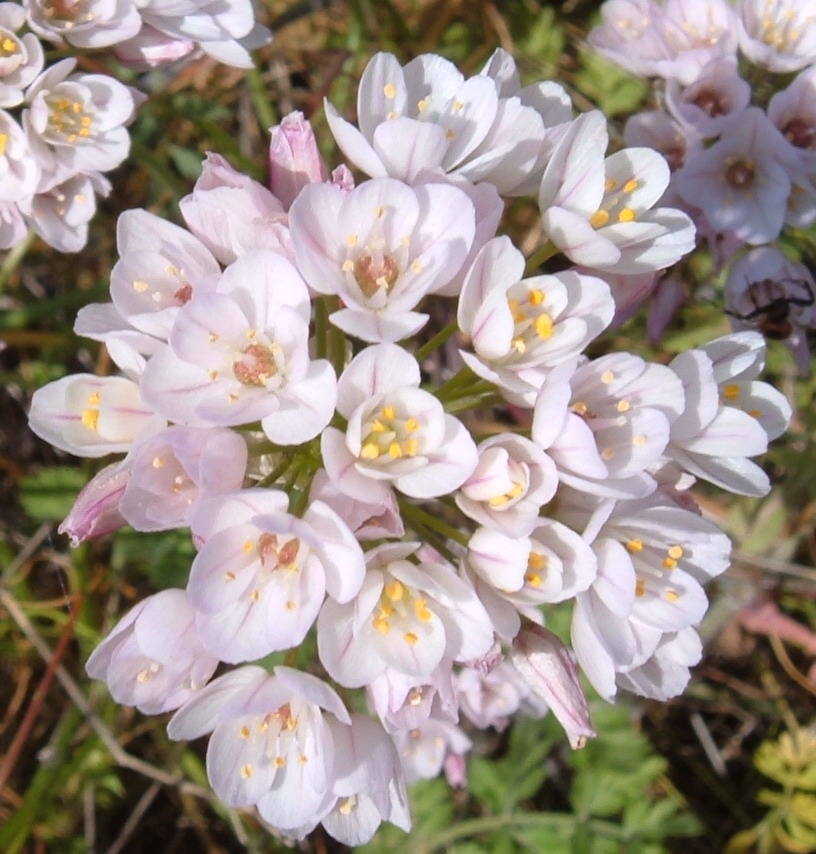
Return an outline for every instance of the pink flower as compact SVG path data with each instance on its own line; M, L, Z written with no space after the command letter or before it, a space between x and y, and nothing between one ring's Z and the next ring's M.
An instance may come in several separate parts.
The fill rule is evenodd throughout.
M395 543L378 547L367 553L368 569L361 591L353 601L345 604L326 601L318 618L318 649L321 662L334 680L347 687L362 687L390 669L414 677L428 678L444 657L458 661L465 661L484 654L493 644L492 625L473 588L445 564L415 563L409 559L417 549L418 543Z
M539 207L546 236L574 262L596 270L627 274L648 272L668 267L694 247L694 227L686 214L672 208L652 208L661 197L669 182L669 169L664 159L655 151L645 148L624 149L604 159L608 139L605 118L598 110L579 116L557 145L544 173L539 192Z
M93 652L86 665L86 671L91 678L105 680L114 700L125 705L135 706L145 714L158 714L178 708L200 692L217 667L218 660L204 649L196 635L193 610L184 590L168 589L146 598L131 610Z
M282 203L284 208L288 209L302 188L310 183L328 181L328 172L319 151L311 123L305 119L302 113L296 111L285 116L280 124L270 129L271 136L269 154L269 186L272 192Z
M26 135L13 116L0 108L0 162L0 202L18 202L27 200L36 191L40 175L40 169L33 154Z
M791 180L785 165L790 166L790 157L785 140L759 107L749 107L729 119L722 128L722 135L719 140L687 162L676 176L676 190L683 199L701 209L715 230L732 232L743 241L754 245L774 240L780 233L785 216L786 202L791 189Z
M155 531L187 526L198 503L215 495L239 488L243 483L247 461L247 446L241 435L230 430L171 426L135 445L125 461L131 474L119 504L119 510L128 522L138 531Z
M106 466L95 475L79 493L69 513L58 528L59 533L69 535L72 547L76 547L84 541L103 536L126 525L127 521L119 510L119 503L130 477L130 467L119 462Z
M22 102L24 90L42 70L44 63L43 49L39 39L31 32L18 37L17 33L26 23L26 14L19 3L3 2L0 6L0 31L3 41L3 53L0 59L0 107L14 107Z
M434 497L456 489L472 473L477 461L476 447L466 428L454 417L446 413L436 397L419 388L420 374L418 363L408 352L393 343L369 346L352 360L338 382L338 410L348 421L345 435L336 428L325 428L321 437L321 452L327 473L338 489L359 500L386 503L391 483L402 493L419 498Z
M144 396L173 421L200 426L217 424L229 426L247 424L260 419L265 435L279 444L299 444L319 434L334 413L336 380L328 360L310 360L308 350L308 294L304 282L291 264L282 256L270 250L261 250L241 256L222 273L215 292L203 294L180 307L167 345L149 360L140 381Z
M740 50L752 61L776 72L787 72L800 69L816 61L816 23L808 3L803 4L796 0L740 0L737 16L737 20Z
M56 6L48 0L24 0L31 28L38 34L58 43L64 40L71 45L83 48L94 48L107 47L130 38L137 33L141 25L141 18L133 0L85 0L81 3L72 2Z
M545 701L564 729L574 750L585 746L587 739L595 737L596 733L591 724L588 705L580 683L574 658L570 650L551 632L539 626L532 625L525 628L514 641L510 660L533 694Z
M475 231L474 206L466 194L452 185L426 184L412 188L388 177L365 182L348 193L330 184L316 183L305 185L290 209L290 223L298 267L309 286L318 293L339 295L345 307L330 315L331 322L347 333L368 342L397 341L416 333L427 322L427 315L412 311L425 295L443 288L458 274L472 244Z
M53 445L78 456L99 457L107 454L127 451L135 439L153 435L165 427L165 421L143 402L137 384L123 377L99 377L88 374L75 374L45 385L33 393L29 417L29 425L33 432Z
M203 643L223 661L234 662L254 660L276 651L299 645L312 625L323 602L326 589L338 601L347 602L359 591L365 569L362 549L340 518L319 501L311 502L301 520L288 513L288 497L281 491L254 489L215 498L199 509L191 521L194 537L203 543L191 569L188 591L197 613L197 623Z

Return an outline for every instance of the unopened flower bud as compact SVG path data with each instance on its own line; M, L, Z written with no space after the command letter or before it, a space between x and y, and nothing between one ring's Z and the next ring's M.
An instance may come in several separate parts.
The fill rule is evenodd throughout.
M98 472L79 493L68 515L59 527L59 533L67 534L70 538L72 547L77 547L81 542L99 537L118 529L127 524L119 509L119 502L130 479L130 466L119 462L107 466Z
M310 122L304 119L303 114L296 111L284 117L280 125L271 128L269 186L273 194L288 208L305 185L314 182L323 182L327 180L328 174L319 152Z
M578 678L576 663L571 653L555 634L537 625L528 625L516 636L511 654L511 661L534 694L544 699L565 731L573 749L580 749L585 745L587 738L595 737L596 733L591 724L587 702Z

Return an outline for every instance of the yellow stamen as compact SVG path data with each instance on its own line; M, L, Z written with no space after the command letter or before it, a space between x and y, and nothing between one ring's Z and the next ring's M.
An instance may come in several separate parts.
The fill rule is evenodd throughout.
M732 401L737 400L740 394L740 387L735 384L727 384L723 389L723 396L728 400Z
M387 598L392 602L397 602L401 600L405 594L404 586L398 580L392 580L385 585L384 591Z
M535 327L536 333L541 339L545 340L552 336L553 328L553 322L550 316L546 313L542 313L535 319Z
M623 187L623 192L628 193L632 192L639 187L639 182L635 179L631 179L625 183Z
M682 547L678 545L674 545L669 548L667 552L669 557L676 560L680 559L683 555L684 551Z
M594 228L600 228L607 224L609 220L609 214L607 211L600 209L590 217L589 224Z
M630 222L635 220L636 216L635 212L631 208L625 207L619 212L618 217L618 222Z
M364 459L371 460L378 459L380 452L378 446L373 443L367 443L361 448L360 456Z
M403 637L406 643L412 646L416 644L418 640L418 636L412 632L406 632Z
M638 553L642 551L644 547L642 540L638 538L633 538L635 539L631 539L625 544L627 549L631 553Z

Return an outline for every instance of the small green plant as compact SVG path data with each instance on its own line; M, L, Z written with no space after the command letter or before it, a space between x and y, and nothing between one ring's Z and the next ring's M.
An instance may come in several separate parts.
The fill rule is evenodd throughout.
M803 854L816 850L816 729L796 726L773 741L765 741L759 747L754 758L756 769L782 788L763 788L758 792L757 801L768 808L768 813L753 827L738 833L730 840L725 854L740 854L751 851L760 854L774 854L780 852Z

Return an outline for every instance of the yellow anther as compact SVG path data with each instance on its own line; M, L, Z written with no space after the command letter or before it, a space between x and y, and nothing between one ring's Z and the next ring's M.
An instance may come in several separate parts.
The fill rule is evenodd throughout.
M464 106L464 103L456 99L451 106L452 112L457 113L461 112Z
M417 102L417 108L420 113L427 109L428 105L427 99L422 99Z
M761 410L755 409L751 409L746 413L755 418L760 418L763 414Z
M396 96L396 88L393 83L387 83L383 88L383 93L387 98L392 99Z
M208 339L209 343L215 343L218 339L219 337L217 333L211 331L208 335Z
M638 538L633 538L628 541L625 545L627 549L630 553L638 553L642 551L644 547L642 540Z
M416 432L419 428L419 422L415 417L411 417L404 422L404 428L406 432Z
M670 570L676 568L678 564L676 560L670 557L665 557L662 562L663 567Z
M257 603L260 598L260 594L258 590L254 590L249 593L249 598L253 603Z
M384 635L388 634L390 630L390 625L388 620L378 617L373 620L373 625L376 630L380 633Z
M418 636L412 632L408 632L403 635L403 637L406 643L412 646L416 644L418 640Z
M245 554L249 554L253 549L254 546L251 540L246 540L242 546L242 550Z
M376 444L370 442L365 444L364 444L359 455L364 459L369 460L373 460L378 458L380 454L380 450Z
M166 463L163 457L157 455L152 459L151 464L154 469L158 469L163 467Z
M618 222L630 222L635 220L636 216L635 212L631 208L625 207L621 209L618 215Z
M735 384L727 384L723 389L723 396L728 400L732 401L737 400L740 394L740 387Z
M515 350L520 354L524 354L527 348L524 341L520 336L512 341L512 345Z
M640 578L638 578L636 584L635 593L636 597L642 597L645 593L646 588L644 581Z
M350 272L354 270L354 263L351 259L346 259L343 263L341 268L343 272Z
M417 616L421 621L426 622L430 621L433 615L427 605L426 601L419 598L415 600L414 605L415 612Z
M540 306L544 301L544 293L540 290L534 289L529 292L528 296L528 300L532 305L536 306Z
M224 578L226 582L231 582L235 580L236 579L236 575L235 573L231 571L226 571L225 574Z
M665 592L664 596L665 600L671 603L677 602L680 597L679 593L674 590L670 589Z
M607 385L612 383L615 378L614 372L607 370L601 375L600 380L602 383Z
M448 140L453 140L456 136L456 134L454 130L450 128L446 128L445 135Z
M208 372L208 376L211 381L214 381L218 376L218 371L215 369L213 369Z
M375 419L370 426L370 432L379 433L385 432L387 428L381 421Z
M139 672L136 677L136 681L140 683L144 683L148 681L152 677L149 671L145 669Z
M623 413L629 411L631 408L631 404L626 400L621 399L617 404L616 408L618 412Z
M495 508L503 506L510 501L510 497L505 494L494 496L487 500L488 506Z
M393 459L398 459L403 455L403 451L401 445L397 442L391 442L388 449L389 456Z
M249 738L250 734L250 730L247 726L243 725L239 730L239 734L240 738L245 739Z
M617 188L618 184L616 180L612 178L605 178L604 189L607 193L614 191Z
M633 178L626 182L623 187L623 192L628 193L632 192L639 187L639 182Z
M614 457L616 452L614 448L610 447L606 447L601 451L601 455L602 459L606 460L610 460Z
M641 447L647 444L648 440L646 436L641 434L634 437L632 441L632 444L637 447Z
M542 313L535 319L535 330L538 337L544 340L548 339L553 334L553 322L550 316L546 313Z
M385 209L380 206L376 206L374 210L374 215L376 219L381 219L385 214Z
M6 146L8 141L8 134L0 134L0 157L5 155Z
M285 757L277 756L274 761L275 768L281 768L285 767L286 763Z
M579 401L572 404L571 408L572 412L581 416L585 415L587 413L588 409L586 404Z
M605 226L609 220L609 213L603 209L599 209L596 213L591 216L588 223L594 228L599 228Z
M404 442L402 446L405 455L410 457L414 456L418 453L419 449L419 441L416 439L409 439Z
M87 428L95 432L98 432L98 423L100 415L99 411L95 409L85 409L81 415L81 423Z
M418 274L422 271L423 267L421 262L417 259L411 262L410 267L411 272Z
M351 234L346 237L346 242L349 247L355 247L358 241L358 236L355 234Z
M508 306L515 323L520 323L526 320L526 315L521 309L517 300L508 297Z
M527 584L531 586L536 588L541 586L542 581L541 577L538 573L532 572L528 572L525 576L525 580Z
M98 390L89 395L87 400L88 404L94 406L98 406L100 402L101 398L101 394Z
M405 596L405 590L403 584L396 580L392 580L385 585L384 592L387 599L392 602L398 602Z
M528 559L528 567L533 570L541 570L545 568L547 563L547 559L545 555L535 552L531 552Z
M246 764L241 767L240 771L240 775L242 779L248 779L253 776L254 771L252 765Z
M682 547L678 545L675 545L670 547L667 551L668 556L673 559L677 560L683 557L684 551Z
M416 687L412 688L408 695L408 704L414 706L418 705L422 702L423 694L423 690L421 686Z
M16 44L11 38L5 37L2 42L2 47L3 51L9 54L16 52Z
M345 799L340 805L338 809L342 815L348 815L352 813L356 807L357 801L356 796L352 796Z

